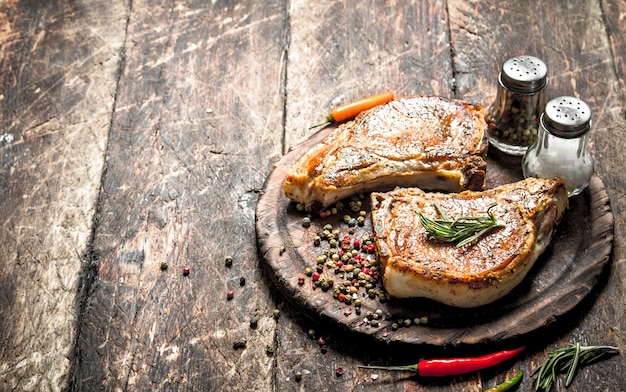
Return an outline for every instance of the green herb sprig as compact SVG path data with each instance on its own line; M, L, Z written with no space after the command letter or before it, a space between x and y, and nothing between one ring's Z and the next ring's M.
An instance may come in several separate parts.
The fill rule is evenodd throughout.
M497 221L491 210L496 205L490 206L487 212L487 216L465 217L461 217L453 220L449 218L437 203L433 204L441 216L441 219L431 219L423 215L420 211L416 211L419 217L421 224L432 237L442 242L455 243L457 248L464 246L473 242L491 230L497 227L505 227L503 223Z
M555 383L558 374L567 374L565 385L567 387L571 384L578 368L596 361L607 355L618 354L618 348L613 346L605 346L601 345L593 346L581 346L579 342L556 350L549 353L549 358L540 365L531 375L538 375L535 384L535 390L549 391Z

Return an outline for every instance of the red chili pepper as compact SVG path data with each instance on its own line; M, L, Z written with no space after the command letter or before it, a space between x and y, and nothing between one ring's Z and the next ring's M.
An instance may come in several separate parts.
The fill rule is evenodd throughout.
M325 119L324 122L314 125L308 129L314 128L334 122L341 122L353 118L361 112L393 100L395 97L392 92L386 92L366 98L341 106L334 108Z
M501 351L477 357L454 358L444 359L436 359L420 360L417 364L401 366L358 366L361 368L389 370L412 371L423 377L440 377L464 374L492 367L497 365L512 358L524 350L525 346L515 349Z

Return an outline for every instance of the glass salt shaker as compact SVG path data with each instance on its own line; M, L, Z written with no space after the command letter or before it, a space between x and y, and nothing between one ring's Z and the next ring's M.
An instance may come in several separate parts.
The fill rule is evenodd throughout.
M593 159L587 149L587 140L591 125L591 112L589 106L583 101L573 97L563 96L549 101L541 117L537 140L526 152L522 161L522 168L525 177L551 178L557 176L563 178L570 197L578 194L586 188L592 176L594 167Z
M522 156L530 145L536 140L539 118L544 108L546 102L545 93L547 82L547 67L543 61L535 57L527 55L508 58L503 64L498 78L499 82L496 99L489 109L487 116L488 127L487 132L490 144L502 151L511 155Z

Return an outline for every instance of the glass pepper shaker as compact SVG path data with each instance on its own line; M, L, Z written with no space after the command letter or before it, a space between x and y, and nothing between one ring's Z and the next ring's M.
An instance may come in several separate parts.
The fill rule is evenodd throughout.
M535 141L540 117L546 103L545 90L547 83L547 68L544 62L534 56L523 55L507 59L503 64L498 78L499 82L496 99L489 109L487 116L488 127L487 132L490 144L507 154L521 156L531 144Z
M537 140L526 152L522 161L522 168L525 177L551 178L557 176L563 178L570 197L578 194L586 188L593 173L594 164L591 156L587 149L587 140L591 125L591 112L589 106L583 101L573 97L563 96L549 101L541 117Z

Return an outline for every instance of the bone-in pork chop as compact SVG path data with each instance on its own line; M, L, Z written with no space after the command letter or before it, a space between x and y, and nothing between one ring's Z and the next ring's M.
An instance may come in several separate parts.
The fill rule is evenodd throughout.
M416 96L392 101L362 113L352 121L342 124L322 141L309 150L290 170L284 183L284 191L288 198L303 204L308 211L319 211L340 200L356 194L375 190L384 191L400 186L452 192L467 190L481 190L484 186L486 164L484 157L488 145L485 135L484 109L479 106L435 96Z
M504 296L519 284L548 245L555 228L560 221L567 207L567 193L562 179L542 179L531 178L481 192L465 191L457 194L429 193L417 188L399 188L386 193L372 193L372 218L378 254L381 263L384 287L390 295L401 298L426 297L455 307L475 307L490 303ZM433 220L441 218L435 205L439 206L450 220L465 216L485 216L490 212L504 226L493 229L472 243L458 247L454 244L440 241L427 232L420 221L417 211Z

